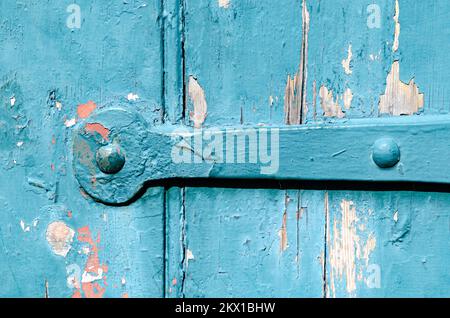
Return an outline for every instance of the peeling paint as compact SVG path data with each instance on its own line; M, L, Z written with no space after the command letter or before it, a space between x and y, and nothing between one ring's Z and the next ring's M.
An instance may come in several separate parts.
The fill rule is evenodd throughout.
M367 267L369 264L369 260L371 253L375 250L376 244L376 239L372 232L370 233L365 245L363 249L363 253L362 257L365 261Z
M108 265L100 263L98 245L100 242L100 235L98 235L95 241L88 225L79 229L78 230L78 241L89 244L89 252L88 256L82 277L82 283L81 290L76 290L74 294L82 298L82 292L86 298L102 298L106 290L106 274L108 271Z
M359 238L356 232L356 221L357 223L356 209L352 201L342 200L341 205L341 209L342 217L340 227L339 229L336 220L334 220L333 227L333 241L330 246L330 262L331 270L330 274L332 290L335 294L335 279L338 278L341 280L345 277L346 285L346 289L348 293L353 293L356 289L356 256L355 252L359 249Z
M203 89L198 82L193 76L189 76L189 82L188 86L189 96L192 102L194 107L194 111L190 113L190 118L194 123L194 128L200 128L204 122L207 116L207 104L205 94Z
M397 223L398 221L398 211L395 211L393 218L394 222Z
M99 123L87 123L85 127L85 130L90 133L98 133L105 141L109 141L109 136L110 130Z
M302 40L299 69L292 79L289 74L286 82L284 102L285 123L288 125L296 125L304 123L308 112L307 105L306 94L307 72L308 50L308 41L310 21L310 17L305 0L302 1Z
M281 228L279 231L280 243L280 251L283 252L288 248L287 226L287 212L285 211L283 215L282 227Z
M127 96L127 99L130 101L137 101L139 99L139 95L133 93L129 93Z
M77 109L77 113L79 118L84 119L89 117L91 113L95 110L97 106L96 105L93 101L89 101L85 104L80 104Z
M379 105L379 113L383 114L384 113L390 114L395 116L404 115L411 115L418 112L424 106L424 95L418 91L419 89L412 78L408 84L403 83L400 79L400 66L398 61L394 61L392 65L391 70L387 77L385 93L380 96Z
M71 118L73 119L69 119L65 120L65 121L64 125L68 128L69 128L75 125L76 123L76 118Z
M189 249L187 249L186 252L186 257L187 267L189 263L189 261L196 259L195 258L193 252Z
M394 19L395 23L394 38L392 50L395 52L398 50L399 46L400 27L399 18L400 10L399 6L399 2L400 1L396 0L395 5L395 12Z
M343 60L342 61L342 65L344 69L344 72L348 75L352 74L351 66L350 65L352 58L352 46L353 45L349 44L348 49L347 58Z
M332 117L343 118L345 115L342 111L341 107L339 105L338 98L334 99L333 92L323 85L322 85L319 90L319 96L321 100L321 106L323 111L323 115L326 117Z
M72 246L71 245L75 233L74 230L67 226L64 222L60 221L56 221L49 224L47 228L46 235L46 239L52 250L54 254L61 256L66 257Z
M350 109L353 98L353 94L351 90L348 88L344 91L343 97L344 106L347 110Z
M218 0L218 3L219 7L227 9L228 7L229 9L230 4L230 0Z
M355 296L357 286L355 280L363 281L365 271L368 267L371 254L375 251L377 241L374 233L370 233L367 237L364 233L366 230L366 224L360 222L357 216L356 207L353 201L343 199L340 204L340 219L334 219L332 230L332 242L328 231L327 238L327 242L330 247L329 257L330 269L329 275L332 294L336 297L336 286L338 281L344 283L345 281L345 289L348 295ZM327 229L330 230L328 218L327 217ZM370 210L368 210L366 216L370 214ZM328 200L325 208L328 209ZM364 263L359 262L362 259Z

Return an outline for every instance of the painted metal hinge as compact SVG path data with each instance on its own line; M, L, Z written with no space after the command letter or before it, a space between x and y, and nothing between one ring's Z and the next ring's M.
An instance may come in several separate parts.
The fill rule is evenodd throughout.
M115 108L97 113L77 127L73 140L73 159L75 175L81 186L88 194L98 201L110 204L128 203L150 181L163 184L165 180L196 178L293 180L316 181L408 182L450 183L450 116L416 116L351 120L298 126L247 126L194 129L190 127L165 125L155 127L150 125L137 113Z

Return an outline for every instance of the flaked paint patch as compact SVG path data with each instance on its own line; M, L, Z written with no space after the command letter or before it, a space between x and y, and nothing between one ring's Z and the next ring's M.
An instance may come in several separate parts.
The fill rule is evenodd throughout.
M394 216L393 214L393 219L396 224L398 221L398 211L395 211Z
M310 17L305 0L302 1L302 39L299 68L298 72L292 77L288 74L285 90L284 103L285 123L288 125L296 125L304 123L308 112L306 94L307 72L308 50L308 41L310 22Z
M11 107L15 106L16 100L16 99L14 96L10 98L10 103Z
M186 249L186 266L188 266L190 261L195 259L193 252L189 249Z
M104 140L109 141L109 136L110 130L101 124L99 123L87 123L85 127L86 132L93 133L98 133Z
M321 105L323 112L323 116L328 117L333 117L342 118L346 115L345 114L342 110L339 104L339 99L337 98L335 99L333 95L333 91L322 85L319 90L319 96L321 101Z
M404 115L411 115L418 112L424 106L424 94L420 93L417 85L412 78L408 84L404 83L400 80L400 66L398 61L394 61L392 65L391 70L387 77L385 93L380 96L379 105L379 114L390 114L395 116Z
M352 55L353 57L352 50L352 46L350 43L348 47L347 58L343 60L342 61L342 65L344 69L344 71L347 75L351 75L352 74L351 65Z
M288 245L287 226L287 214L286 210L283 214L282 226L280 230L279 229L280 245L280 251L283 252L288 249Z
M301 80L300 74L296 74L293 79L288 74L287 82L285 90L284 107L285 115L285 123L288 125L296 125L300 124L301 99L300 92L301 89L299 84Z
M207 116L207 104L205 94L203 89L198 82L192 75L189 78L188 90L190 99L192 101L194 109L193 112L190 112L190 118L193 122L195 128L200 128L204 122Z
M365 223L361 223L357 216L355 203L349 200L342 200L340 204L340 219L333 219L332 236L330 236L330 230L328 214L328 196L326 196L325 204L327 224L327 243L330 248L329 257L330 270L329 274L332 296L336 296L337 283L342 282L348 295L355 296L357 286L355 280L363 281L364 277L364 273L368 266L371 255L376 247L376 238L373 232L366 236L363 232L367 230ZM368 210L364 217L364 222L367 222L367 217L371 215L371 210ZM329 296L329 291L327 287L327 296ZM365 242L363 237L366 237ZM362 264L360 260L364 261Z
M71 118L73 119L66 119L64 123L64 125L68 128L72 127L73 126L76 124L76 118Z
M219 7L227 9L228 7L229 9L230 4L230 0L218 0L218 3Z
M393 18L395 22L394 37L393 45L392 49L395 53L398 50L399 46L400 27L399 18L400 10L399 6L399 2L400 1L396 0L395 5L395 13L394 18Z
M99 233L95 241L88 225L79 229L78 230L78 241L89 244L89 252L82 277L81 286L81 290L77 289L74 293L78 293L81 298L83 294L87 298L102 298L106 290L106 275L108 268L106 264L100 262L98 245L100 242L100 237Z
M140 98L139 97L138 95L133 93L129 93L127 96L128 101L136 101Z
M341 205L341 212L342 216L339 228L336 219L333 223L333 241L330 246L330 265L331 269L330 276L332 289L335 293L335 280L337 279L341 280L345 279L346 291L351 294L356 290L356 253L360 253L356 250L359 249L359 237L356 232L356 225L357 219L356 212L356 208L352 201L342 200Z
M348 110L349 109L350 109L353 98L353 94L351 90L348 88L347 88L344 93L342 98L343 98L344 107Z
M49 224L47 228L46 235L46 239L52 250L54 254L64 257L66 257L72 246L71 246L75 232L62 221L57 221Z
M80 104L77 109L77 113L79 118L83 119L88 118L95 109L96 109L97 105L92 101L89 101L85 104Z
M362 257L365 261L366 267L369 265L369 261L371 253L375 250L376 244L376 239L373 233L370 233L365 245L363 249L363 253Z

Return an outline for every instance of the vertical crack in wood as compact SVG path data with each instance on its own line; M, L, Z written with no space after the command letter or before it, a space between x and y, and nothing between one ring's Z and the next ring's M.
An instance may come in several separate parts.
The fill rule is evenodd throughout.
M45 292L44 296L46 299L49 298L49 292L48 281L46 278L45 282L44 287L45 285Z
M180 293L181 291L181 297L185 299L185 283L187 271L188 262L187 251L188 246L187 246L186 223L186 188L181 188L182 199L181 212L181 228L182 226L181 232L182 256L182 271L181 288Z
M165 123L166 111L166 93L167 95L166 86L166 52L165 48L166 42L165 34L166 30L165 23L166 23L165 8L165 0L160 0L160 10L158 18L160 25L160 57L162 74L161 75L161 94L160 98L161 100L161 104L160 117L161 123Z
M185 49L186 35L185 10L186 6L185 4L185 0L180 0L181 26L180 34L181 38L181 57L182 79L183 100L182 109L182 124L186 124L187 101L187 93L186 62L186 54Z
M164 211L163 212L163 272L163 284L162 288L163 288L162 292L163 298L167 298L167 290L166 285L168 282L168 277L167 272L168 268L167 263L169 261L168 252L167 231L169 216L168 218L169 208L167 198L168 190L170 190L166 187L164 188L163 199L163 207Z
M285 105L284 109L285 113L285 123L288 125L294 125L303 124L306 120L307 109L306 100L307 63L308 47L308 39L310 19L308 10L306 0L303 0L302 5L302 37L299 69L296 75L291 79L290 75L288 75L285 93L285 97L284 101Z
M328 191L325 191L324 202L325 219L324 226L324 245L323 266L323 298L327 298L328 291L327 282L327 249L328 233L329 211L329 196Z

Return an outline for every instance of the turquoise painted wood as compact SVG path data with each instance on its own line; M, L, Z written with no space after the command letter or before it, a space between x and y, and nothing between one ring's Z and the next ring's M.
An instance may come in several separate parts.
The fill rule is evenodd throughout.
M0 3L0 207L0 297L420 297L449 296L450 194L442 187L400 188L376 181L447 182L447 128L449 105L447 61L450 10L446 1L300 0L268 1L235 0L45 1ZM209 129L278 127L290 136L284 139L279 179L305 180L303 186L272 182L249 166L224 166L212 174L210 162L169 171L171 143L147 143L147 132L168 132L180 127ZM374 140L394 132L399 141L403 168L377 169L370 156ZM126 163L119 173L106 174L97 167L96 147L114 144L124 147ZM145 183L149 180L168 177L203 178L207 179L159 184ZM364 122L359 133L339 129L353 124ZM101 116L119 108L124 116L110 115L105 122ZM213 182L207 177L227 178L226 183ZM297 165L308 177L297 177ZM355 180L337 186L330 181Z
M162 66L161 61L160 4L154 1L129 2L117 1L77 1L74 7L72 1L14 1L2 1L0 5L0 50L1 98L0 119L1 143L0 247L1 297L8 297L156 297L163 296L164 264L163 244L164 240L164 192L162 188L149 189L139 201L126 207L116 208L98 204L81 191L72 168L72 151L69 146L75 124L83 122L94 108L100 109L119 103L124 107L137 110L149 121L161 121ZM80 28L77 27L77 9L80 9Z

